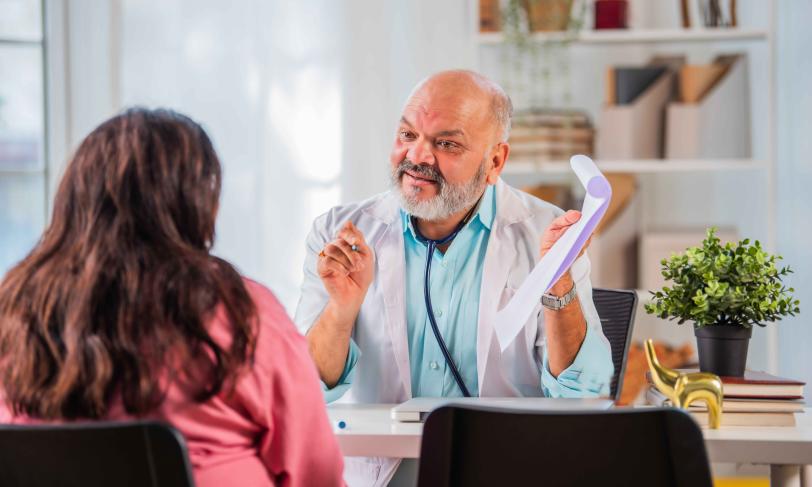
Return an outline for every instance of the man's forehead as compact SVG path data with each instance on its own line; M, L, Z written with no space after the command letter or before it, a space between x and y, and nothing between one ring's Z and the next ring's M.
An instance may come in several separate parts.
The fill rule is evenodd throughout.
M417 92L409 99L404 107L401 120L412 125L416 124L437 123L445 125L454 125L454 127L443 127L447 129L460 129L473 128L472 125L480 126L488 118L487 105L482 104L482 100L474 97L457 96L427 96L423 93Z

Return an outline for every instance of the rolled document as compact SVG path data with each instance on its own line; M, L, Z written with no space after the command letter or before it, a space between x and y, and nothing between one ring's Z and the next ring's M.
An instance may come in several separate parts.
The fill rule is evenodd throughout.
M542 257L505 307L497 313L494 329L502 351L510 345L522 328L539 302L543 294L547 292L569 268L578 256L597 225L603 217L611 199L611 186L589 157L582 155L575 155L570 160L571 167L586 190L586 195L581 211L582 217L574 224L555 242L550 250Z

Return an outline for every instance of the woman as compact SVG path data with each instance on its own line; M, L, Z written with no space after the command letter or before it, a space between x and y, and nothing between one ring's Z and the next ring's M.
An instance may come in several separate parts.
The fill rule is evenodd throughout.
M0 422L29 423L52 421L158 418L173 424L186 438L198 485L341 485L342 459L328 421L315 369L304 341L269 290L240 276L230 264L210 254L221 183L220 163L204 130L189 118L169 111L133 109L102 124L84 140L66 170L55 199L52 222L30 254L7 274L0 287Z

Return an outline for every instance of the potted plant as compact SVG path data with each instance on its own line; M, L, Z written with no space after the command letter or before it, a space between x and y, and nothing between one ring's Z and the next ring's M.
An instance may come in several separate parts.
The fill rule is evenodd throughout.
M763 250L759 241L751 245L749 239L722 245L715 233L716 228L710 228L701 246L689 248L684 252L662 260L662 275L673 284L651 293L653 298L645 307L646 312L663 319L678 320L678 324L693 322L701 370L723 376L744 376L748 345L754 325L763 326L782 317L799 313L799 301L792 296L794 289L785 287L781 279L792 272L790 268L776 266L782 256L772 255Z

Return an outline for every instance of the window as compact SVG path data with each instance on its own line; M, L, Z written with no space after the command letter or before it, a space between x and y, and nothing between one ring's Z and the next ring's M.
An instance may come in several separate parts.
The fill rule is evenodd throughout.
M43 22L43 9L41 0L0 0L0 70L0 276L26 255L38 238L44 226L47 212L46 204L45 121Z

